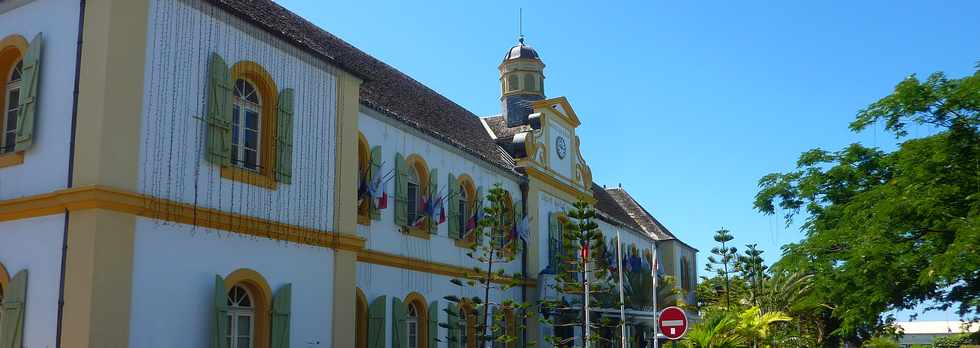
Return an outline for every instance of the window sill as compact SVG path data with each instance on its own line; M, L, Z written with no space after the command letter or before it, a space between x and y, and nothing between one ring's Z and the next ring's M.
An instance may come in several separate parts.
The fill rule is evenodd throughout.
M412 227L402 226L402 232L407 235L418 238L427 240L431 239L431 236L426 229L421 229Z
M24 151L18 151L20 152L15 152L3 154L0 154L0 168L3 168L18 165L24 163Z
M270 176L257 173L241 168L229 166L221 166L221 177L230 180L239 182L272 190L277 190L277 182Z

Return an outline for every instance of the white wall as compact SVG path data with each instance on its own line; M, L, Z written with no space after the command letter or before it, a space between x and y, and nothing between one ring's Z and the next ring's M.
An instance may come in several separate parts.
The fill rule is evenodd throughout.
M140 191L154 196L321 230L332 230L335 138L336 70L306 53L208 4L199 1L153 0L150 5L150 23L147 53L140 161ZM274 191L221 178L219 167L206 162L204 156L205 124L196 118L204 115L209 55L218 52L230 67L238 61L249 60L260 64L270 73L279 90L292 87L295 91L295 110L293 132L293 184L282 184Z
M371 147L381 145L384 164L383 172L387 172L394 168L395 154L400 152L404 157L414 153L424 158L430 170L437 169L438 173L437 183L444 194L449 172L458 177L462 174L469 174L477 187L482 186L484 197L497 182L510 192L515 204L521 199L521 191L515 178L503 175L498 169L491 169L488 164L479 162L471 157L461 155L459 150L450 150L448 146L426 137L420 136L391 121L382 119L376 112L362 108L359 117L359 127ZM438 233L427 239L418 238L401 233L394 222L394 179L387 183L388 192L390 196L388 208L381 211L380 221L371 221L370 226L358 225L358 233L367 239L366 248L374 250L436 262L468 267L478 264L465 255L467 249L456 246L453 239L448 237L448 222L438 225ZM516 260L508 264L508 272L520 272L520 256ZM420 282L429 282L421 278Z
M62 242L64 227L64 214L56 214L34 218L0 222L0 262L12 278L21 270L28 270L28 278L23 347L28 348L54 347L57 329L58 303L61 275Z
M37 33L42 33L43 39L37 113L35 120L34 144L26 151L24 164L0 169L0 200L45 193L66 187L72 107L79 9L79 1L57 0L37 0L0 14L0 39L15 34L23 36L29 43Z
M134 252L132 300L130 323L130 347L208 347L212 336L213 290L215 275L225 276L241 267L257 271L267 280L273 293L286 283L292 283L292 297L290 345L297 348L328 347L331 341L333 284L333 250L308 246L177 224L162 223L140 217L137 221ZM309 342L321 342L310 346Z

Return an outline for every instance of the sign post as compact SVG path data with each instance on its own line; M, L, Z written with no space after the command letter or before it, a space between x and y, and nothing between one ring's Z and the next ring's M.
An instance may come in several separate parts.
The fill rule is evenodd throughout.
M688 326L688 320L685 312L679 308L674 306L666 308L660 312L657 322L660 333L670 340L677 340L683 337L687 330Z

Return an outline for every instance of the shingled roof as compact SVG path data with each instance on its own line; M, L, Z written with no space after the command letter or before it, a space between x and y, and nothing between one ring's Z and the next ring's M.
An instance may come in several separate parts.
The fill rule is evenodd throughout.
M633 222L641 228L641 230L658 240L666 240L677 239L668 229L655 218L644 208L627 192L620 187L601 190L620 206Z
M644 232L644 231L621 205L600 185L593 183L592 187L593 195L596 200L594 207L600 213L600 217L609 222L616 223L632 229L638 232Z
M274 35L279 37L316 56L340 67L363 79L360 94L361 103L390 117L473 155L507 170L513 170L513 163L502 156L496 145L484 128L478 116L391 66L375 58L283 7L269 0L210 0L210 2Z

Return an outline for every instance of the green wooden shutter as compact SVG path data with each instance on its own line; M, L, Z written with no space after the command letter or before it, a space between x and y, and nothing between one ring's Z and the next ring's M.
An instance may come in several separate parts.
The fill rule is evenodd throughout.
M409 224L407 215L409 202L408 201L407 192L408 170L405 159L400 153L396 153L395 158L395 200L394 204L395 212L395 224L399 226L406 226Z
M446 201L448 208L448 234L451 239L460 239L460 231L462 227L458 225L459 217L458 201L460 194L459 185L457 185L455 176L449 172L447 184L449 194Z
M212 53L209 68L209 87L207 103L207 113L206 120L208 124L206 158L209 162L220 165L231 165L231 146L232 88L233 83L230 78L228 66L218 53Z
M229 333L227 291L224 285L224 279L220 276L216 274L215 278L213 298L214 314L214 328L212 340L212 348L228 348L226 338Z
M19 107L16 119L16 126L15 128L16 138L14 146L14 151L23 151L30 147L33 141L34 134L34 125L37 107L37 95L41 60L42 36L40 32L31 41L28 51L22 61L22 86L18 102Z
M405 303L397 297L392 297L392 348L407 348L408 345L406 327L407 307Z
M454 303L449 303L446 310L447 316L447 334L448 348L456 348L460 347L461 339L459 335L460 331L458 326L460 321L459 313L457 305Z
M429 173L429 183L428 187L430 200L431 200L430 205L435 203L435 200L439 199L440 194L439 190L437 177L438 173L437 169L431 169ZM428 217L429 222L428 227L430 234L437 234L438 230L439 220L439 212L435 210L434 214L437 218ZM435 209L434 205L431 209ZM444 204L447 202L443 202Z
M438 301L434 301L429 304L428 313L428 348L436 348L441 340L438 339L439 333L438 319L439 311L438 309L439 305Z
M291 294L291 284L286 284L277 291L273 298L272 311L271 334L271 348L289 348L290 322Z
M558 263L560 250L559 250L558 246L561 242L561 236L558 236L559 230L557 214L552 211L549 215L549 237L548 248L549 264L555 272L558 272Z
M381 169L382 153L382 149L380 145L379 146L375 146L371 149L369 170L369 180L376 175L384 176L384 173L380 173ZM379 209L378 209L376 200L372 199L369 205L369 212L371 220L380 220L381 215ZM382 181L381 185L383 186L388 185Z
M275 172L277 181L283 183L290 184L292 175L293 143L294 96L294 90L291 88L286 88L280 92L278 99L278 104L277 127L275 136L276 156Z
M12 280L7 285L2 303L0 306L0 311L2 311L2 327L0 327L0 348L21 348L22 346L25 315L26 293L28 273L25 269L16 274Z
M368 340L368 348L385 348L385 339L386 333L385 329L386 317L386 296L379 296L369 305Z

